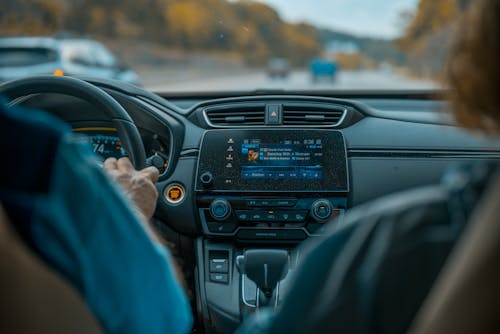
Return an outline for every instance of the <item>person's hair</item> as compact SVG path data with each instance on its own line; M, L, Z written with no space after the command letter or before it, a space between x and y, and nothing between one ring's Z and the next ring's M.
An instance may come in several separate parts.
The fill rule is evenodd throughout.
M500 0L478 0L473 2L463 17L457 29L450 51L447 62L446 77L450 90L451 106L458 124L469 128L482 130L491 133L500 133L500 127Z

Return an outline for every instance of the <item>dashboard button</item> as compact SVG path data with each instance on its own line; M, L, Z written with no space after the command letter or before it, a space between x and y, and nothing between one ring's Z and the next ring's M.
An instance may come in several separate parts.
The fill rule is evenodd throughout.
M277 212L276 216L278 221L287 222L303 222L307 216L307 211L305 210L297 210L293 211L281 211Z
M272 201L270 200L260 200L260 206L262 206L266 207L271 205Z
M209 268L210 272L215 273L228 273L228 259L226 258L211 258L209 264Z
M304 221L307 215L307 211L294 211L292 214L292 216L291 221L296 222L300 222Z
M242 211L238 210L237 212L236 210L236 215L238 219L238 220L243 221L249 221L250 219L250 215L249 211Z
M253 207L258 206L259 200L255 200L251 199L253 200L247 200L246 202L247 206Z
M277 220L279 221L288 222L292 221L292 212L278 212L277 215Z
M295 205L297 201L296 199L250 199L246 201L247 206L252 207L290 207Z
M281 123L282 113L282 105L278 104L270 104L266 106L265 117L265 124L268 125L274 125L279 124Z
M301 229L241 229L237 235L238 238L244 240L302 240L306 238L305 232Z
M228 234L234 232L235 228L236 230L236 225L232 223L211 222L207 222L207 227L210 233L224 233Z
M228 274L220 273L211 273L210 276L210 281L217 283L221 283L226 284L228 283Z
M247 205L247 206L254 207L264 207L271 206L272 204L272 200L264 199L251 199L246 201Z
M213 184L215 179L212 173L208 171L203 173L202 173L200 177L200 180L204 188L210 188Z
M255 221L259 221L264 219L264 213L262 212L254 212L252 213L251 214L251 219L249 220Z
M290 207L295 205L297 201L296 199L277 199L272 201L272 206L281 207Z
M165 188L164 193L165 198L169 204L177 204L181 202L184 198L185 194L184 188L181 185L177 184L171 184Z
M267 212L265 216L265 220L268 221L272 222L277 220L277 216L276 213L272 212Z

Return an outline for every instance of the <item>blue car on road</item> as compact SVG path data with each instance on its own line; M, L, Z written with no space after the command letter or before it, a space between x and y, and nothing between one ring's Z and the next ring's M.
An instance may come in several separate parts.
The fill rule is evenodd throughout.
M334 81L338 70L338 66L335 62L328 60L321 59L317 58L310 62L310 71L313 81L316 82L321 78L324 77Z

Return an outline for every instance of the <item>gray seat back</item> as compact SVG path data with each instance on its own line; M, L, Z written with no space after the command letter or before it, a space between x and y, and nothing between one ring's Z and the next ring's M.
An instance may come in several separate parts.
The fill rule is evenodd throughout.
M481 333L500 333L500 188L500 172L496 172L481 201L471 218L470 223L461 238L419 312L412 326L411 333L442 334Z
M0 320L0 333L102 333L99 324L76 291L56 273L45 264L20 238L10 223L1 205L0 206Z

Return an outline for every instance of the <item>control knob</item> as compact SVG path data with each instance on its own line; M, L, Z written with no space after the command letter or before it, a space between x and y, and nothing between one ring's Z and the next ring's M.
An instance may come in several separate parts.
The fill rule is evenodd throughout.
M223 199L216 199L211 203L210 208L210 215L216 220L221 221L226 219L230 216L231 212L231 206L229 202L227 200Z
M200 182L201 182L203 187L205 188L209 188L213 185L214 181L214 177L212 173L208 171L203 173L202 173L200 177Z
M311 207L311 215L316 221L321 222L327 221L332 215L333 211L333 206L329 200L323 199L319 199L314 202Z

